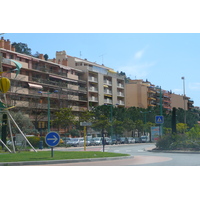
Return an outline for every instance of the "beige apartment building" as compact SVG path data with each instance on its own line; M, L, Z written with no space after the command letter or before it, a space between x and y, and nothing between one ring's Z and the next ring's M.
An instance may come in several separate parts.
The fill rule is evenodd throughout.
M105 105L103 104L113 105L117 105L123 107L125 106L125 83L124 76L120 75L117 73L111 68L109 68L103 65L100 65L94 62L91 62L86 59L81 59L76 57L68 56L67 56L65 51L59 51L61 52L56 52L56 59L61 61L67 57L69 66L83 71L84 73L83 78L87 83L87 87L88 107L89 109L94 106Z
M193 104L194 102L188 97L183 98L183 95L179 95L175 94L170 91L164 90L159 87L154 85L151 83L147 81L139 80L131 80L127 83L125 87L126 89L126 107L133 107L131 106L137 107L146 108L145 109L149 107L155 107L156 105L160 105L160 100L162 103L163 108L170 111L173 107L180 108L187 110L189 110L193 108Z
M37 58L16 52L14 48L11 45L9 40L6 40L2 37L0 41L0 52L2 55L2 68L4 72L2 76L10 79L11 83L11 89L6 93L8 104L16 107L11 110L16 111L20 110L29 117L37 129L41 130L46 130L48 118L47 119L48 99L50 100L50 108L51 114L57 111L61 108L67 107L71 107L73 112L78 116L80 112L82 112L88 109L87 92L87 83L84 79L84 71L80 69L69 67L67 57L61 61L56 62L56 58L51 61L45 60L42 54ZM20 74L16 76L14 69L16 68L16 63L21 66ZM64 133L64 129L59 129L60 133ZM50 130L54 130L53 125ZM1 97L3 101L2 95Z

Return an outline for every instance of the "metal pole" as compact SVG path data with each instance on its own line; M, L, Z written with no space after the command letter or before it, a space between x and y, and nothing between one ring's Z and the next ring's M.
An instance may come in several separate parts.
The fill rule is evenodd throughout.
M51 93L47 93L48 95L48 132L50 132L50 99L49 94Z
M162 100L162 90L160 85L160 113L161 117L163 113ZM160 127L160 136L162 136L163 128L163 124L161 124Z
M11 154L12 152L0 138L0 141L6 148Z
M86 151L86 126L84 126L84 151Z
M53 147L51 147L51 157L53 157L54 156L53 151Z
M2 53L0 53L0 72L3 72L2 65L2 59L3 61Z
M183 94L184 108L184 122L186 125L186 111L185 98L186 100L185 95L185 77L182 77L183 83Z
M14 143L12 131L11 126L10 119L9 116L7 121L8 121L9 130L10 132L11 140L13 148L13 152L16 153L15 148L15 144ZM6 105L7 105L7 101L6 94L3 95L5 100ZM10 114L8 110L6 110L8 111L6 112Z
M114 106L110 105L110 114L111 128L111 139L113 135L113 122L112 124L113 120L113 107Z

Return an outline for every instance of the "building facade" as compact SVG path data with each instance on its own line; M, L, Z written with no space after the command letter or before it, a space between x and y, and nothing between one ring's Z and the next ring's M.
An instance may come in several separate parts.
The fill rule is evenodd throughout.
M94 62L91 62L86 59L81 59L76 57L68 56L68 60L69 66L83 71L84 73L83 79L87 82L87 84L88 92L87 90L88 103L88 107L89 109L94 106L105 105L103 104L117 105L123 107L125 107L125 77L117 73L111 68L109 68L103 65L100 65ZM57 59L62 59L61 57L65 58L67 56L65 52L61 51L62 52L56 52Z
M16 52L14 48L10 46L10 40L5 41L2 37L1 39L0 46L0 50L3 58L2 63L3 76L9 78L11 82L11 90L6 93L9 105L16 106L13 110L20 110L29 117L34 124L36 129L43 130L47 128L47 120L48 98L50 101L50 108L51 114L57 111L61 108L67 107L71 107L73 112L78 116L80 112L82 112L88 109L87 88L87 82L83 79L84 71L74 68L68 66L67 58L60 62L55 60L49 61L45 60L42 54L37 58ZM12 69L15 69L15 62L19 63L22 67L18 76ZM65 130L59 129L61 133Z
M155 107L156 105L160 105L160 103L162 103L162 107L168 111L171 111L173 107L177 108L181 108L187 110L189 110L193 108L193 103L194 103L189 97L175 94L170 91L165 90L160 88L161 87L156 86L151 83L147 81L139 80L130 80L126 85L126 98L125 96L126 102L126 107L133 107L131 106L137 107L146 108L145 109L149 107Z

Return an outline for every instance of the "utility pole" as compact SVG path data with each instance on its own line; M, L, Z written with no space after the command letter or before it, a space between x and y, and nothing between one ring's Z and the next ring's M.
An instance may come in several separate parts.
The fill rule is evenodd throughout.
M183 95L184 109L184 122L186 125L186 107L185 102L186 98L185 93L185 77L181 77L181 78L183 81Z

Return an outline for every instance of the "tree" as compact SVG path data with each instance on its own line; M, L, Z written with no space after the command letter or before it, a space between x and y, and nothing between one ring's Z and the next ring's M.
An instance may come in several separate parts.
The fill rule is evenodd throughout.
M26 54L27 55L31 55L31 50L32 49L28 48L28 45L24 43L20 43L22 42L18 43L15 42L11 44L13 45L11 46L15 47L15 51L19 53Z
M199 139L200 137L200 127L197 123L196 125L193 125L195 126L191 128L186 134L186 135L190 137L190 139L194 141L195 140Z
M76 122L76 118L75 116L72 112L72 108L61 108L60 111L55 113L55 117L53 121L52 121L53 123L58 125L66 129L65 130L65 131L69 131L70 128L73 124L74 126Z
M32 134L37 132L33 124L30 120L29 118L24 115L23 114L23 113L19 111L18 112L14 112L10 111L11 115L19 127L22 131L23 133L28 134ZM14 125L13 127L12 125L12 133L14 134L18 134L19 132L18 128ZM11 121L11 126L12 124L12 119Z
M187 124L182 123L178 123L177 125L176 123L176 129L178 133L185 133L188 128Z
M46 54L45 53L44 57L47 62L49 56Z
M101 105L103 106L94 107L91 112L93 113L92 124L92 128L96 130L101 132L102 134L106 131L108 132L109 127L110 129L111 123L109 117L110 115L109 114L110 110L109 112L109 107L105 105Z
M144 128L144 124L142 120L136 120L135 123L135 129L137 129L138 133L138 137L140 137L141 133L142 132Z
M39 58L40 53L37 51L36 52L36 53L32 55L33 57L38 58Z

